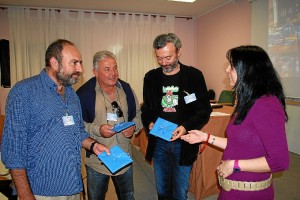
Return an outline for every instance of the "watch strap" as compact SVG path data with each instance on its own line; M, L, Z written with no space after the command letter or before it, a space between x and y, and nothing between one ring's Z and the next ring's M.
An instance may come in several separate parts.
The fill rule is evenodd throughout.
M241 171L240 167L238 163L238 160L234 160L234 164L233 169L234 172L240 172Z
M94 147L97 142L95 140L90 146L89 151L93 152L93 149Z

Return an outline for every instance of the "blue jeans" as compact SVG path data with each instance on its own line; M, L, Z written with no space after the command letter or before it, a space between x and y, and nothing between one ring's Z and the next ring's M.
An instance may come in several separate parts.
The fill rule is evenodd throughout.
M132 166L123 174L115 176L111 176L99 173L90 167L86 165L87 177L87 183L88 199L91 200L105 200L105 196L108 189L108 185L110 177L112 178L118 199L119 200L134 200L134 196L133 175L133 171Z
M153 156L154 164L154 168L156 181L156 185L158 197L159 200L186 200L189 186L189 179L192 166L179 166L180 156L180 148L181 146L180 141L169 142L159 138L156 139L154 158Z

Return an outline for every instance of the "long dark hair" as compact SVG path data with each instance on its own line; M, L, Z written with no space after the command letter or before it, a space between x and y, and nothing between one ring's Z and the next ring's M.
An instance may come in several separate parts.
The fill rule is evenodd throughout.
M249 46L240 46L229 50L226 55L227 58L230 63L231 67L235 69L237 74L237 80L233 89L237 92L237 104L235 110L233 114L236 114L236 118L234 124L240 124L245 118L248 112L258 98L264 95L273 95L277 97L280 101L285 112L287 121L288 117L286 111L285 101L285 97L281 83L278 75L274 68L272 63L268 55L261 47L247 45Z

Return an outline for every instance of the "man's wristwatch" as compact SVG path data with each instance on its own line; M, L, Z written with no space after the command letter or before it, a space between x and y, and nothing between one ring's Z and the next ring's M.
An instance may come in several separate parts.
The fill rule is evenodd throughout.
M241 169L238 163L238 160L234 160L233 172L240 172L241 170Z
M93 152L94 145L98 142L94 141L90 146L90 147L89 151Z

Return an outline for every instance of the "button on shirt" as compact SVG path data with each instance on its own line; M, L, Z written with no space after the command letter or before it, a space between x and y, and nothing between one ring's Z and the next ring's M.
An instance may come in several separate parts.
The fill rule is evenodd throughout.
M6 111L6 118L3 136L2 147L2 160L6 167L10 169L25 169L27 174L32 191L35 195L50 196L62 196L76 194L82 191L81 166L81 153L82 141L88 137L88 133L85 131L81 113L80 101L75 92L71 86L65 88L65 100L56 92L57 86L46 73L44 69L39 75L21 81L14 86L11 90L7 100ZM73 117L75 124L66 126L61 118L67 114Z

